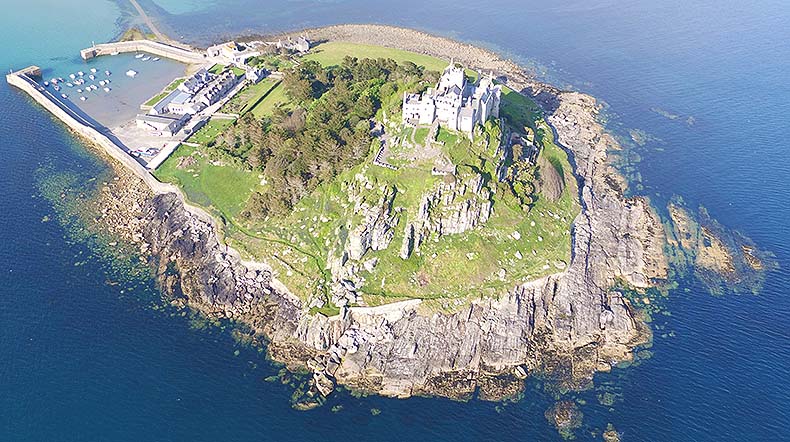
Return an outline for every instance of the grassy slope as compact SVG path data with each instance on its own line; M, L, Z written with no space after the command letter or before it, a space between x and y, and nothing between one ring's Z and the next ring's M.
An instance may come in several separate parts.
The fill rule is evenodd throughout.
M210 142L215 140L219 134L223 132L225 128L233 124L234 120L226 119L212 118L199 130L190 136L187 141L203 145L208 145Z
M257 104L250 112L257 118L262 118L272 114L276 106L281 105L285 106L287 108L291 108L289 98L286 96L284 88L278 82L271 90L266 97Z
M234 96L221 110L223 112L232 113L236 113L243 115L250 111L275 87L279 84L278 80L267 78L259 82L246 87Z
M257 174L230 164L224 165L220 162L212 162L207 156L203 155L204 149L185 145L181 145L155 172L157 178L162 181L177 184L183 189L191 201L206 208L215 210L223 215L226 219L236 217L243 207L253 190L260 188L260 179ZM191 155L196 161L195 165L179 169L177 165L181 159Z

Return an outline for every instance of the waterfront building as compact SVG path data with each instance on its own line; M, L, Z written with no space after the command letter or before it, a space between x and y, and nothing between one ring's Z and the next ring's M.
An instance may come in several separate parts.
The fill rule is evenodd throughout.
M165 114L157 115L143 114L136 117L136 123L138 127L162 133L163 135L172 136L176 134L186 123L189 119L191 115L185 115Z
M501 92L501 87L495 84L491 75L482 78L476 83L472 83L467 80L464 67L458 67L451 63L443 72L436 88L430 88L422 94L404 94L402 119L404 124L415 125L427 125L437 121L449 129L464 132L471 135L476 124L482 124L492 117L498 117Z

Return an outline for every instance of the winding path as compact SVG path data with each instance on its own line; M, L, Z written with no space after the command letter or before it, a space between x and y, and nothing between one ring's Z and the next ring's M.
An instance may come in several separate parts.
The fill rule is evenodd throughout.
M131 4L132 4L153 34L156 36L158 40L163 42L172 43L172 40L160 31L159 30L137 1L135 0L129 0Z

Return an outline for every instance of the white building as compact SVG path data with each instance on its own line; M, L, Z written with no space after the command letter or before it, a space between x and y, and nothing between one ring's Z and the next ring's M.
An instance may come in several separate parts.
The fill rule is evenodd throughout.
M158 132L164 135L171 136L175 135L185 124L189 119L190 115L172 115L174 114L154 115L145 114L136 116L136 123L138 127Z
M498 117L501 92L501 87L494 84L493 79L490 75L481 79L477 84L469 83L466 78L464 68L458 67L451 63L444 71L436 88L429 88L424 94L405 94L403 101L403 123L412 125L431 124L436 120L449 129L465 132L471 135L476 124L483 124L491 117Z

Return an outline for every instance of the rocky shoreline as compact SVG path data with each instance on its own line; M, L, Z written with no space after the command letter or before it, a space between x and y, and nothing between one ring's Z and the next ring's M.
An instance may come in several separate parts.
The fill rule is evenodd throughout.
M662 222L645 198L624 198L625 181L607 161L607 151L620 148L596 120L598 108L594 98L575 92L565 92L532 80L513 63L483 49L407 29L367 25L345 25L307 31L312 38L358 42L395 47L462 62L474 68L493 71L513 87L540 102L561 146L569 152L579 184L582 211L574 223L571 261L566 271L514 287L496 299L479 300L453 314L421 314L418 299L377 307L344 307L338 316L308 315L308 309L273 277L267 265L242 262L237 253L220 242L221 232L201 217L188 211L177 194L154 195L140 180L111 160L118 177L103 188L97 202L101 209L100 221L115 233L136 244L154 266L166 296L212 317L228 318L245 324L265 341L271 358L295 368L308 368L315 374L304 404L316 402L339 384L388 396L435 395L463 399L479 391L479 397L494 400L517 395L525 377L537 373L549 375L565 388L578 389L590 384L595 371L607 371L618 362L631 359L633 348L650 340L650 331L616 286L646 289L667 280L669 264L663 250L667 240Z

